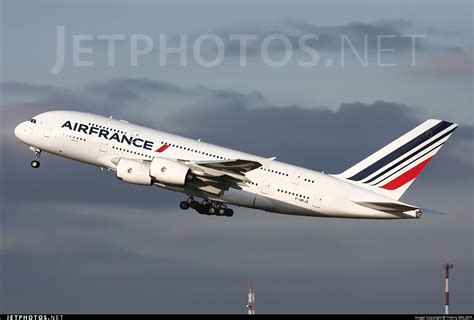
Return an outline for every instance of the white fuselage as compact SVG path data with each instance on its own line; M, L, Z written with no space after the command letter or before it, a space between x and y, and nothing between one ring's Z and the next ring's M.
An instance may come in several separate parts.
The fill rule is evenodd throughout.
M35 116L35 123L24 121L15 130L15 135L26 144L36 149L77 161L108 169L115 170L113 159L120 158L143 160L151 160L156 157L179 160L212 161L236 159L243 159L257 161L263 164L260 168L247 172L245 176L252 182L243 182L239 184L241 189L231 188L218 194L211 193L188 186L179 187L165 185L157 182L155 185L190 195L228 204L258 209L271 212L296 215L354 218L391 219L416 217L416 215L397 215L365 207L353 202L362 199L366 201L392 201L382 194L336 177L300 167L191 139L163 132L122 121L91 114L71 111L52 111Z

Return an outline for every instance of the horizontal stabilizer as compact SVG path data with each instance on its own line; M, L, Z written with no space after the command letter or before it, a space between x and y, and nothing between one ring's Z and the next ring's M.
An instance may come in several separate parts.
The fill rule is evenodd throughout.
M362 206L376 210L382 211L390 213L397 212L401 213L403 212L416 210L420 210L420 208L400 202L371 202L359 201L355 201L353 202Z

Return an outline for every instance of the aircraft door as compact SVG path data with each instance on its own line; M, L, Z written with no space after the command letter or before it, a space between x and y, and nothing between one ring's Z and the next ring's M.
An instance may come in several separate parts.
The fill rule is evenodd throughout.
M293 174L291 182L294 184L299 184L301 176L301 173L296 171Z
M319 195L315 195L313 199L313 203L312 205L317 208L320 208L321 206L322 201L322 197Z
M100 146L100 151L103 152L107 152L108 150L108 145L109 141L106 139L102 139Z
M44 137L48 137L48 139L51 135L52 127L47 125L46 125L44 129L43 134Z
M262 184L261 192L264 194L268 194L270 190L270 184L269 182L265 182L265 180Z

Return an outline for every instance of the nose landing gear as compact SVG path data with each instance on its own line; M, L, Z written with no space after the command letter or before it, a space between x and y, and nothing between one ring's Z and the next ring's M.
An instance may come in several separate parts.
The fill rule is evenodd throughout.
M35 152L34 159L31 163L31 167L36 169L40 167L40 160L41 150L34 148L29 148Z

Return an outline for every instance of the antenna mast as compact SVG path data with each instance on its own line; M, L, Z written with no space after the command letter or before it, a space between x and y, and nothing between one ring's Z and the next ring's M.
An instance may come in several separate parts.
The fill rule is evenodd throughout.
M247 304L248 314L251 315L255 314L255 286L251 284L251 285L248 286L248 302Z
M448 315L449 313L449 288L448 284L449 280L449 270L453 268L454 266L454 265L449 263L449 260L446 260L445 264L443 264L443 268L445 271L445 314Z

